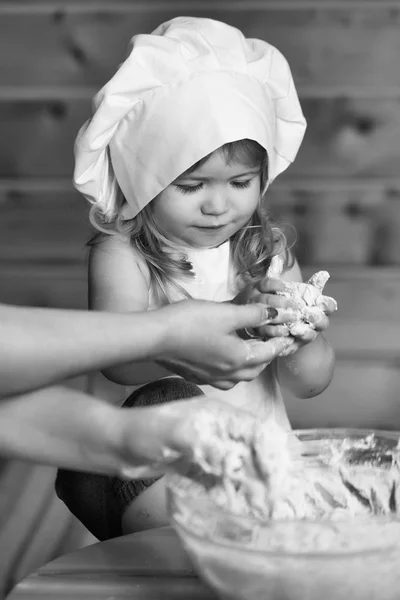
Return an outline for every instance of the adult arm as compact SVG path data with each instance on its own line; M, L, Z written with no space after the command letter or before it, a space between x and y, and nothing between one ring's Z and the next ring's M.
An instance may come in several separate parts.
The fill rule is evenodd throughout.
M282 350L282 342L245 342L232 333L239 328L255 326L265 320L265 309L262 305L234 306L195 300L174 304L158 310L145 313L115 314L95 311L91 312L75 310L47 309L0 305L0 398L35 390L78 375L135 360L148 359L162 360L172 371L191 377L194 381L211 384L222 389L228 389L243 378L251 377Z
M207 442L198 439L193 423L206 410L209 417L214 414L221 424L237 422L243 426L243 419L248 419L250 427L253 422L252 417L211 398L205 398L173 402L153 407L145 407L130 409L120 409L80 392L60 387L53 387L5 399L0 404L0 455L67 468L132 478L153 477L168 470L181 471L192 461L196 447Z

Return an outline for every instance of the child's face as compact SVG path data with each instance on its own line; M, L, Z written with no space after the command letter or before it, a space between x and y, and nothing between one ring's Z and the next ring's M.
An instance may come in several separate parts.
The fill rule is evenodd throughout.
M247 223L257 207L260 196L260 169L237 163L227 164L224 153L216 150L209 159L194 171L182 175L161 192L151 203L152 213L156 223L170 241L187 247L200 248L214 247L222 243Z

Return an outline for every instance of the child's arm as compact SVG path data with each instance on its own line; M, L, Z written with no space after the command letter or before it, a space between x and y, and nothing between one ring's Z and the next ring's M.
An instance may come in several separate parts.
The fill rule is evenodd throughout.
M91 248L89 260L89 309L94 310L106 311L118 313L147 311L149 302L150 276L144 261L139 258L128 242L114 235L102 236ZM122 385L134 385L141 384L172 374L154 362L143 361L128 363L106 369L102 372L109 380Z
M318 333L315 340L300 347L295 353L285 357L278 357L278 375L280 384L295 396L301 398L306 398L315 396L324 391L331 381L333 376L335 359L333 349L327 341L322 333ZM286 271L282 273L281 278L286 281L302 281L302 275L296 260L292 267Z

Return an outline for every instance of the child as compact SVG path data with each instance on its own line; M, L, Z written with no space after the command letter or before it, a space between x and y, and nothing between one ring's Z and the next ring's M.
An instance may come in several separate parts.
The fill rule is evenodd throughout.
M271 224L261 199L269 184L294 160L305 131L305 123L287 62L277 50L264 41L244 38L240 31L223 23L207 19L178 17L160 26L150 35L136 35L127 59L95 99L95 114L79 133L76 145L75 185L92 204L91 221L102 233L91 244L89 279L91 309L121 312L148 310L189 297L207 300L243 302L262 301L274 309L291 308L286 299L278 295L281 281L265 278L272 256L280 254L285 260L284 280L301 281L301 273L286 244L284 234ZM284 427L290 427L281 395L281 386L300 398L319 394L331 381L334 360L332 350L319 332L326 328L333 305L327 298L314 329L294 340L283 323L282 309L274 323L251 335L286 336L289 355L278 357L253 381L244 381L229 391L219 391L174 377L158 364L130 363L107 371L108 379L137 389L124 405L147 405L211 392L233 405L257 415L258 419L274 419ZM122 531L129 532L167 524L163 479L158 480L105 482L110 514L122 522ZM58 491L67 503L67 487L76 501L78 480L62 474L58 479ZM99 479L86 477L84 489L93 495Z

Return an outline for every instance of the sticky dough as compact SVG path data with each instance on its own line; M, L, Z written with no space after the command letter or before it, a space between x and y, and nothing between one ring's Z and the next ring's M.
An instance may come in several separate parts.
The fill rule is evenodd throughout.
M374 453L376 441L373 435L357 441L339 440L318 442L320 455L315 459L305 458L310 448L274 423L258 423L250 427L247 422L227 429L222 423L206 417L197 426L198 434L203 440L199 448L208 448L207 454L200 450L195 460L199 471L190 486L199 498L204 495L225 510L243 516L250 516L263 519L300 519L304 518L338 520L345 518L375 514L388 515L400 513L400 488L399 449L388 452L387 459L377 466L365 460L353 463L346 458L352 453L368 456Z
M284 282L284 289L277 294L290 298L294 304L294 309L298 311L299 315L297 320L287 324L290 332L293 336L303 335L310 329L315 329L314 323L323 310L323 304L326 298L322 293L325 286L330 276L326 270L315 272L307 282ZM268 277L280 279L283 268L283 259L279 256L274 256L271 260L270 266L267 272ZM335 310L338 308L336 302L332 299L335 304Z

